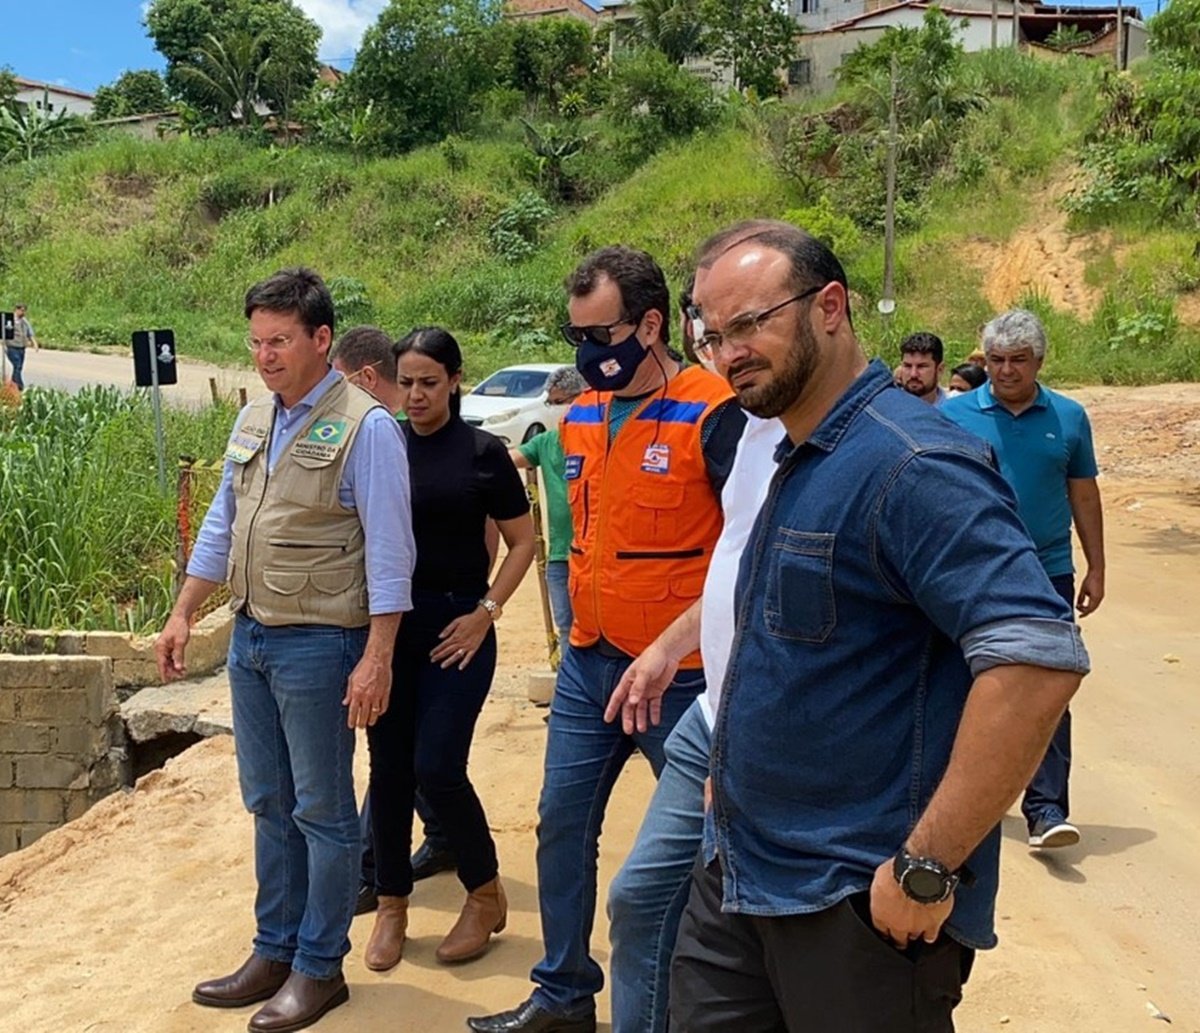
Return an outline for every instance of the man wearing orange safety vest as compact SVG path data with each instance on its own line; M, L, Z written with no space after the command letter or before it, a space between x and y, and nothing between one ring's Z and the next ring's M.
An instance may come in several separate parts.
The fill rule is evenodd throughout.
M700 597L712 550L722 528L720 497L746 419L724 380L698 366L687 366L669 349L670 301L664 273L647 253L626 247L608 247L588 256L567 280L569 322L562 331L577 351L576 366L593 389L581 395L562 421L561 434L574 535L568 562L574 623L559 671L550 718L538 831L538 885L545 955L532 971L533 995L514 1010L467 1021L478 1033L591 1033L596 1027L594 998L604 984L601 970L588 953L596 899L598 840L605 807L624 762L640 748L657 776L664 764L664 743L678 719L705 688L699 652L686 658L661 702L661 721L631 735L603 719L608 700L627 667L665 628Z

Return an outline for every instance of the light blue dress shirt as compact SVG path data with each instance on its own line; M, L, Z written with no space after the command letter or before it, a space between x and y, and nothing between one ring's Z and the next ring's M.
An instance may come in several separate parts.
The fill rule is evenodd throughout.
M368 412L350 448L339 487L339 502L359 513L365 536L365 560L370 614L374 616L411 610L411 580L416 554L412 531L409 472L404 437L395 420L383 407ZM203 522L186 571L189 575L215 582L225 582L236 504L232 483L234 464L226 459L221 482ZM274 399L276 414L268 447L268 472L273 471L280 456L308 419L314 406L342 375L331 369L323 379L291 409L285 408L277 394ZM238 425L246 413L239 413Z

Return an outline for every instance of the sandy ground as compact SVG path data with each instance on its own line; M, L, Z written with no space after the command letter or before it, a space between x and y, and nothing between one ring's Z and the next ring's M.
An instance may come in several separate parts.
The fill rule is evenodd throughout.
M1077 393L1092 409L1102 459L1109 543L1109 597L1084 626L1095 667L1077 701L1073 815L1084 833L1080 846L1047 857L1027 852L1019 818L1008 817L999 918L1002 947L979 958L957 1021L960 1031L1016 1030L1034 1033L1127 1033L1164 1028L1200 1032L1200 763L1199 641L1194 630L1200 589L1200 385L1131 390L1096 389ZM241 1031L251 1011L217 1012L190 1004L191 984L239 964L252 934L251 824L239 805L230 739L205 742L22 853L0 860L0 1030L129 1032ZM321 1030L460 1030L466 1016L510 1006L526 996L528 967L540 956L534 861L535 808L544 738L543 712L525 702L525 672L540 665L544 642L534 582L528 579L503 620L501 670L480 724L472 770L496 833L512 909L508 929L485 959L457 969L439 967L432 954L459 906L459 889L450 875L420 884L414 899L410 945L402 966L388 975L369 974L359 961L371 918L356 919L347 966L353 1001L324 1019ZM647 767L635 760L618 787L602 839L601 872L607 883L630 844L651 786ZM593 947L602 965L607 959L602 903Z

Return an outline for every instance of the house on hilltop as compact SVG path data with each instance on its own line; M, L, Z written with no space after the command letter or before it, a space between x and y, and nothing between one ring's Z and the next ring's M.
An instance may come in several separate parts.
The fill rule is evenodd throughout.
M74 115L90 116L93 109L94 95L60 85L32 80L18 76L14 76L17 89L13 102L20 108L35 110L48 117L54 117L63 112Z
M932 4L924 0L793 0L793 12L804 31L798 41L798 57L788 75L791 85L807 93L825 93L836 87L836 73L844 58L862 45L876 42L888 28L920 28L928 7L938 6L954 24L956 35L968 53L993 48L993 30L997 47L1016 46L1037 56L1053 59L1070 52L1107 60L1122 68L1148 51L1148 32L1137 7L1090 7L1022 2L1016 5L1004 0L997 5L994 31L992 0L954 0L949 4ZM1079 42L1063 49L1047 44L1058 29L1072 34Z
M597 8L582 0L508 0L505 6L504 15L509 18L523 20L547 17L571 17L582 21L595 28L599 21L600 14Z

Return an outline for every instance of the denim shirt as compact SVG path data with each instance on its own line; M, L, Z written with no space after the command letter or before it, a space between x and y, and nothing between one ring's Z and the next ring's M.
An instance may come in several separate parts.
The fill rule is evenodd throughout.
M1021 663L1084 672L1088 661L1068 607L1054 591L1018 516L1011 490L996 470L989 446L912 396L891 388L891 372L876 360L859 376L804 444L780 446L780 463L742 559L737 584L736 636L713 737L713 802L706 828L706 859L721 855L725 911L770 916L817 912L869 886L877 865L894 855L917 822L945 771L973 676L995 665ZM968 947L992 947L1000 836L997 826L968 860L975 884L960 887L946 929Z

